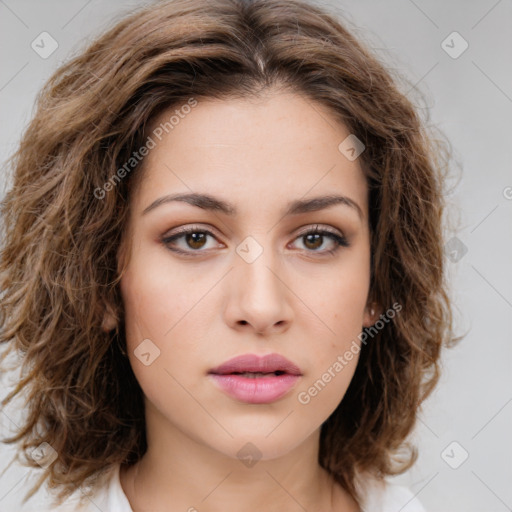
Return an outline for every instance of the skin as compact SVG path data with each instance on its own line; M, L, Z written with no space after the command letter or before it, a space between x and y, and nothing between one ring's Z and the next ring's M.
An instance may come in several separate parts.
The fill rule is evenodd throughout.
M370 277L370 247L366 182L358 160L349 161L337 148L350 132L323 107L295 93L273 90L256 100L202 100L144 157L144 177L130 199L130 217L118 260L129 262L121 281L129 359L144 394L148 450L136 466L121 466L120 481L134 511L304 511L358 511L357 503L317 464L320 427L342 400L356 368L357 355L307 404L300 403L297 397L319 379L350 346L364 327L373 324L380 312L371 315L368 300ZM213 383L207 371L235 356L248 353L261 355L277 351L301 367L302 375L292 390L271 404L246 404L228 396ZM165 203L143 214L144 209L165 194L203 192L230 202L239 211L234 217L177 201ZM361 217L355 209L341 203L323 210L282 217L287 202L335 193L344 194L360 206ZM333 256L325 252L337 245L328 235L317 241L302 236L317 225L345 236L350 247L340 246ZM176 227L195 226L213 233L198 242L186 235L166 246L162 238L176 233ZM251 264L238 255L235 249L250 235L264 250ZM146 367L133 352L147 338L160 350L160 355ZM248 441L257 447L261 458L249 468L236 455ZM155 121L154 127L171 116L175 106ZM170 251L171 246L197 255L188 257Z

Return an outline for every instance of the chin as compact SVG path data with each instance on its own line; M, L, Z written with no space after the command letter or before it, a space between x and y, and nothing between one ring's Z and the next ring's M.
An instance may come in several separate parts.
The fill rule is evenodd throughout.
M257 460L272 460L285 456L306 440L307 434L302 437L296 429L286 428L282 425L280 427L277 421L271 429L266 427L259 430L254 427L243 429L231 430L232 437L223 436L221 443L212 443L212 437L208 439L209 445L213 448L229 457L238 459L242 462L247 458Z

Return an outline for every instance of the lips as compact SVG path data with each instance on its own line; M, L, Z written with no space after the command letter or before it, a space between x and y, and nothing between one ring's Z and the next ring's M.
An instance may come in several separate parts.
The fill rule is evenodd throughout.
M217 387L229 396L239 402L251 404L266 404L274 402L288 394L301 378L302 373L299 367L284 357L278 354L269 354L262 357L250 354L236 357L209 371L209 376Z
M257 355L249 354L242 355L229 360L217 367L210 370L209 373L218 375L241 374L249 377L251 376L256 377L260 374L275 374L280 375L284 374L295 375L302 375L300 368L289 360L277 353L272 353L261 357Z

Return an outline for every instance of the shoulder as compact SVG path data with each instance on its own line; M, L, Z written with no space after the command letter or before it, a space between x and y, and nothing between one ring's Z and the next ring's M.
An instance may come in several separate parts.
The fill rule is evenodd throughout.
M378 479L372 475L366 474L358 477L357 486L361 493L362 498L361 507L362 512L396 512L400 511L415 512L427 512L418 499L411 490L404 486L393 483L386 479Z

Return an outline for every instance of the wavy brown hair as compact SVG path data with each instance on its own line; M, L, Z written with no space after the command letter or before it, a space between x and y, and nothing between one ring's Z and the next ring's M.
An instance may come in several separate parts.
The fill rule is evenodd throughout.
M1 205L3 237L0 266L2 296L0 341L22 358L22 377L3 402L4 406L23 390L26 394L26 416L16 434L3 442L20 444L26 466L39 467L29 453L45 441L59 454L24 499L30 498L46 479L50 489L59 488L61 500L115 464L137 462L147 450L142 393L126 356L123 308L118 284L124 269L118 268L117 251L122 241L134 179L140 179L140 164L100 198L97 192L146 140L148 125L166 108L185 104L191 98L248 98L274 87L285 88L325 107L367 146L359 159L368 183L371 239L371 298L384 309L397 302L403 309L362 348L356 372L343 400L321 427L319 462L357 501L356 474L367 470L380 477L401 473L413 465L418 453L405 441L415 424L418 408L438 381L440 349L456 341L444 267L442 218L444 209L443 188L450 155L449 143L437 136L397 84L406 80L388 70L332 13L300 0L177 0L157 3L129 14L56 71L39 94L35 114L9 163L14 180ZM108 333L101 328L104 311L111 311L119 325Z

